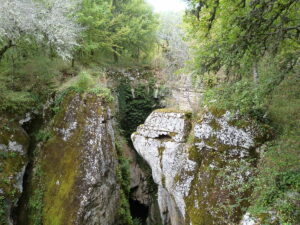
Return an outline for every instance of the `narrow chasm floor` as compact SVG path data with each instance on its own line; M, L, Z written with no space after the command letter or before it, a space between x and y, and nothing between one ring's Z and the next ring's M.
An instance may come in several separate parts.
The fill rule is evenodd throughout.
M149 213L149 208L148 206L143 204L138 201L131 199L129 199L131 214L134 220L136 220L140 221L142 225L146 225L146 221Z

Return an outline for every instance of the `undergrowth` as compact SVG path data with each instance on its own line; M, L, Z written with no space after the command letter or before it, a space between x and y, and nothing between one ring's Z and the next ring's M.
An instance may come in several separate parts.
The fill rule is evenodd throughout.
M126 158L124 154L122 146L123 146L126 141L121 135L117 134L115 143L118 159L118 165L116 173L117 175L117 179L121 187L120 194L120 202L118 214L119 218L118 223L118 225L136 225L133 220L131 215L129 202L130 188L130 168L129 159Z

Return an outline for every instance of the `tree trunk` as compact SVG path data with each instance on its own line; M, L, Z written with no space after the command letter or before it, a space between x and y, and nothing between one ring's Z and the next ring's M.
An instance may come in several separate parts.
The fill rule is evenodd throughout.
M113 48L113 52L114 62L117 63L118 63L119 59L117 52L117 47L114 46Z
M1 49L0 50L0 62L2 60L3 56L8 49L14 46L15 46L10 39L7 45L6 45Z
M259 80L258 68L257 67L257 62L255 62L253 66L253 77L255 84L258 84Z

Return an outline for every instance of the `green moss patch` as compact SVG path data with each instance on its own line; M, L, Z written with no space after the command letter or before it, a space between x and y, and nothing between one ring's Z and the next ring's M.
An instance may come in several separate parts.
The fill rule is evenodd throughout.
M226 113L226 109L225 111L224 109L213 106L210 106L208 111L212 113L215 117L220 118Z
M220 125L217 121L218 120L214 119L210 121L209 124L213 129L219 131L217 130L221 130L221 126Z
M43 211L44 217L43 223L48 225L70 224L70 225L74 223L79 204L79 199L77 199L79 190L76 184L80 177L79 169L80 167L80 148L72 143L77 143L76 137L69 140L69 143L65 143L61 140L57 138L51 139L44 148L44 157L42 167L45 172L44 183L45 190L44 197L44 207Z

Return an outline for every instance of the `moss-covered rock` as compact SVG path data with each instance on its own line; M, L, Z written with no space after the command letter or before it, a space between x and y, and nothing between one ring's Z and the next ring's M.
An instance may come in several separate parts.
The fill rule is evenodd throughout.
M27 152L29 144L29 137L19 124L4 118L0 118L0 224L2 225L12 224L11 217L11 213L12 207L16 206L18 200L23 190L22 184L26 166L28 162Z
M29 202L34 202L33 206L39 205L41 209L40 212L40 223L45 225L104 224L115 224L118 219L118 207L120 200L120 184L117 173L118 163L117 155L115 147L114 132L112 125L112 118L109 105L105 103L97 95L72 92L65 96L59 107L59 111L54 118L52 124L52 137L41 147L39 156L36 161L34 171L41 170L37 183L32 185L34 189L30 197ZM37 216L35 206L29 209L29 224L35 225Z

